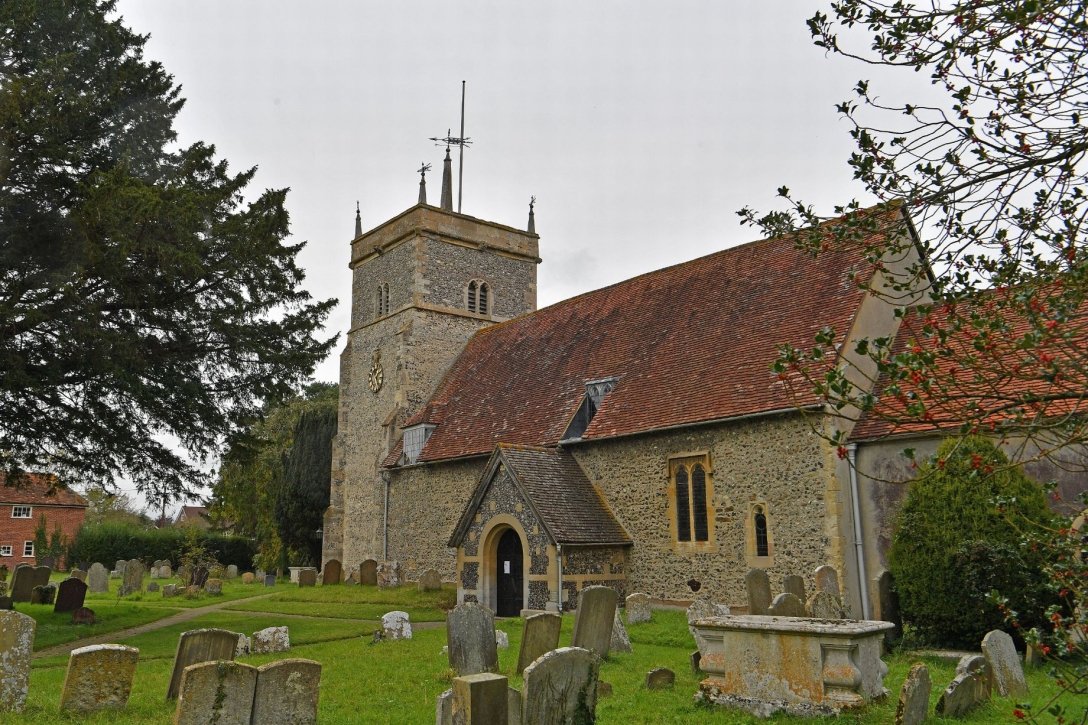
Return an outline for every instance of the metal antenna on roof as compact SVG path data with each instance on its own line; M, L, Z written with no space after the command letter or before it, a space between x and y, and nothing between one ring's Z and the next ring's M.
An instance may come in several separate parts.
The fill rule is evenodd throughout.
M461 115L460 137L452 137L451 132L448 130L446 137L442 138L438 137L432 137L428 140L434 141L438 145L455 146L459 147L458 178L458 204L457 211L461 214L463 183L463 156L464 148L472 143L471 139L465 136L465 93L466 83L463 79L462 84Z

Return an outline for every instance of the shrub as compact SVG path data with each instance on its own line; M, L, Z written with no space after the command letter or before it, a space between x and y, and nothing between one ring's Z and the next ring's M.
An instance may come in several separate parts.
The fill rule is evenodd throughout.
M933 461L924 465L911 487L901 512L889 556L889 567L897 583L903 619L913 625L921 638L933 644L976 649L986 632L1003 624L1002 614L986 595L996 588L1020 614L1024 627L1045 621L1045 609L1055 600L1044 577L1038 575L1042 565L1040 554L1023 544L1021 531L1027 523L1044 524L1051 519L1042 488L1023 475L991 441L978 436L945 440L939 448Z
M192 545L197 544L211 558L225 565L235 564L241 568L251 568L256 546L252 540L204 531L190 532L183 528L146 529L126 523L103 523L92 525L84 525L77 533L69 549L69 561L84 563L100 562L108 566L120 559L138 559L144 561L167 559L177 565Z

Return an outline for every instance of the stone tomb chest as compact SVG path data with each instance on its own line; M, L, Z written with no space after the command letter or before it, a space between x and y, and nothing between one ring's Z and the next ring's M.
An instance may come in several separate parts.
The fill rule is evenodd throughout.
M701 653L700 668L707 676L700 684L699 698L712 703L741 708L765 718L779 710L801 715L832 714L844 709L858 707L887 693L882 683L888 667L880 658L885 631L893 627L892 623L873 621L824 620L803 618L744 615L699 619L694 624Z

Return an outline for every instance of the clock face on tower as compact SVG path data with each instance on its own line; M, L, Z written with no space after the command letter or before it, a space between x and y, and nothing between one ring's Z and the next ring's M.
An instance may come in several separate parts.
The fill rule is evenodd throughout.
M383 369L380 360L380 351L375 350L372 361L372 365L367 377L368 386L372 392L377 393L382 386L384 377Z

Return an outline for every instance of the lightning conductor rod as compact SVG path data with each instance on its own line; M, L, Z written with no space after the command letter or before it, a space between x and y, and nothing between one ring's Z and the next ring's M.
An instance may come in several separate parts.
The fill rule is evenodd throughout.
M465 143L461 143L459 148L458 193L458 213L461 214L462 202L463 180L463 156ZM462 141L465 139L465 89L466 83L463 79L462 86L461 116L460 137Z

